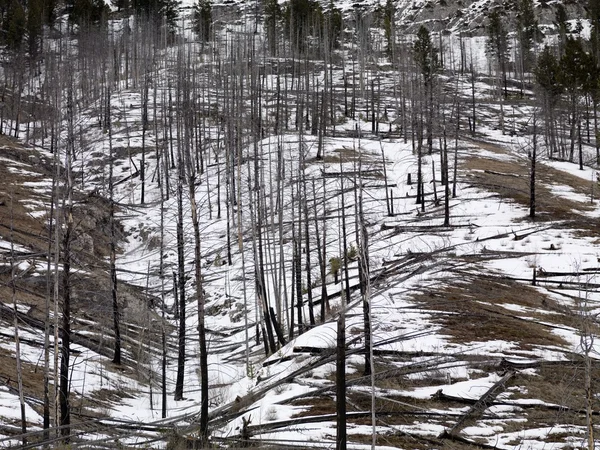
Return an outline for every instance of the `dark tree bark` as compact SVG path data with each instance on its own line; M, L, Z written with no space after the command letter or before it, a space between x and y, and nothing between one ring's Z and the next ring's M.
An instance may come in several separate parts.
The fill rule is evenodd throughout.
M176 380L174 400L183 400L183 389L184 383L185 361L186 323L185 269L184 250L183 221L183 162L180 155L178 164L180 172L177 189L178 214L177 227L178 274L179 299L179 320L177 373Z
M65 226L63 238L62 259L63 266L62 281L63 296L62 309L60 379L59 392L60 416L61 435L65 444L69 443L70 430L69 378L70 354L71 322L71 243L74 225L73 218L73 194L72 161L74 150L74 118L73 91L69 88L67 101L68 139L65 158L66 179L64 196L66 195L64 211L64 218Z
M106 93L107 115L107 121L109 144L109 210L110 232L110 282L113 313L114 351L113 363L121 365L121 345L120 322L120 314L117 291L116 251L116 232L114 215L115 211L114 197L113 162L112 129L110 114L110 103L111 99L110 90Z
M201 399L200 422L200 440L203 447L208 443L208 397L209 391L208 368L208 360L206 340L204 297L201 269L200 231L195 198L195 177L191 177L189 184L189 190L191 205L192 220L194 231L194 240L195 244L194 249L196 296L198 311L198 329L199 335L200 357Z
M346 362L345 333L345 302L342 300L342 309L339 317L337 321L337 349L336 372L336 410L337 418L336 423L337 427L336 432L336 450L346 450L347 446L346 413L346 390L345 367ZM345 296L342 291L342 298Z
M533 220L535 219L536 211L536 173L537 151L537 118L535 113L532 118L533 122L533 136L531 156L530 183L530 205L529 217Z

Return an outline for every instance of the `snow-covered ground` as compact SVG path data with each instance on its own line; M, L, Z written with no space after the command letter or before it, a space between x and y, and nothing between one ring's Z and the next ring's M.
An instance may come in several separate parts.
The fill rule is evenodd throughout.
M331 417L335 370L336 318L344 310L349 354L346 362L349 381L362 374L363 318L361 293L355 288L345 310L338 295L345 287L329 273L322 281L317 251L311 251L307 265L305 241L300 244L303 271L308 264L313 283L310 287L303 272L303 317L309 321L308 292L312 293L317 324L266 357L257 336L264 309L257 292L255 250L259 232L265 243L265 287L270 304L288 336L294 286L292 277L293 233L309 234L309 244L315 247L317 234L327 241L327 259L343 256L343 225L350 248L360 249L357 226L366 225L371 276L370 294L376 374L396 370L397 385L376 381L377 398L407 403L412 410L440 414L439 418L392 421L386 416L375 425L381 448L399 448L385 440L395 433L435 440L469 409L468 404L427 405L435 393L475 402L503 377L498 366L504 360L541 365L568 362L582 350L581 329L573 318L596 315L600 295L595 287L598 267L597 237L579 230L577 220L527 221L528 207L473 180L467 161L503 162L527 173L531 136L521 132L511 136L500 131L492 86L483 81L475 83L479 105L485 111L475 140L464 131L450 147L457 150L457 196L450 200L450 226L445 228L439 152L424 155L422 163L427 199L425 212L415 203L417 184L407 184L408 173L416 179L417 157L411 143L398 134L382 137L371 134L371 123L359 114L336 125L337 137L325 135L322 160L317 160L318 137L295 130L290 118L285 133L260 139L244 136L236 169L226 168L227 153L219 124L207 118L203 128L204 169L194 190L200 221L203 286L206 299L212 436L226 440L239 437L246 422L255 441L330 448L335 442L335 418ZM124 304L123 319L133 329L124 353L140 367L114 368L105 355L79 344L73 346L71 385L74 405L109 391L125 394L98 405L86 404L86 411L102 418L101 426L80 437L85 440L111 439L110 424L127 423L157 426L155 430L117 437L123 445L142 446L173 424L192 435L201 400L195 284L187 282L186 360L184 400L173 400L177 366L175 300L172 274L177 271L177 170L161 166L169 146L162 127L150 127L142 143L142 91L122 86L111 95L112 126L118 217L127 235L117 259L120 282L138 286L147 298L158 299L150 309ZM562 406L539 398L518 384L505 390L483 416L462 429L462 436L501 448L561 448L582 443L586 428L568 418L548 427L527 418L525 404ZM460 341L446 319L465 312L435 302L455 302L448 287L460 287L479 276L511 279L540 294L563 309L513 300L495 303L483 291L460 299L488 309L489 317L465 315L463 322L501 321L504 313L527 325L547 325L555 339L547 345L523 344L519 339L475 333ZM107 196L110 146L106 132L97 126L97 104L82 109L77 121L81 131L77 163L82 166L77 188ZM1 157L11 173L32 179L22 183L34 196L22 203L33 218L48 215L47 197L52 181L25 164ZM553 202L572 201L579 221L596 221L600 215L597 199L557 178L546 184ZM23 323L20 327L21 357L28 367L43 367L43 331ZM160 380L161 354L148 343L161 334L163 312L170 344L167 365L167 421L161 419ZM580 179L582 187L595 187L596 169L541 158L540 165ZM167 63L156 68L160 82L148 92L151 113L163 114L171 68ZM183 198L186 275L193 279L193 233L189 192L185 185ZM12 381L13 390L0 385L1 423L16 425L21 413ZM489 70L482 37L467 38L468 62L481 74ZM359 437L372 434L371 425L356 421L348 429L353 448L368 448ZM315 416L310 403L297 401L317 396L330 401L321 421L301 420L306 415ZM392 88L397 74L382 73L382 104L395 105ZM519 105L508 113L514 129L531 118L532 108ZM41 429L39 402L28 402L26 412L31 432ZM234 169L241 192L232 205L223 179ZM349 383L348 400L371 393L368 379ZM7 321L0 342L1 350L14 354L13 326ZM460 47L457 35L444 36L447 60L456 60ZM325 323L320 323L321 282L325 281L331 301ZM45 266L42 259L19 263L18 270L43 274ZM143 205L139 172L143 144L146 148L146 179ZM470 78L456 76L456 89L466 98L471 98ZM350 287L359 287L358 261L349 263ZM111 341L112 331L84 330L80 321L81 333ZM540 377L538 368L519 368L517 377ZM1 432L0 446L19 445L19 440ZM212 71L213 59L201 56L193 63ZM298 209L310 219L307 228L297 226ZM443 298L427 303L420 296L437 292ZM3 256L10 257L10 242L0 239ZM257 230L255 213L259 208L266 224ZM565 273L552 278L554 285L545 284L543 273ZM334 85L343 85L341 67L333 75ZM204 92L219 92L208 76ZM538 287L529 288L533 271L538 272ZM276 75L266 75L265 86L275 86ZM594 342L590 356L597 358L598 344ZM227 263L227 244L231 244L231 264ZM16 245L12 251L27 252L28 247ZM354 413L366 412L358 405L351 405ZM284 167L285 178L279 179L279 163ZM223 414L232 414L226 422L216 420ZM358 201L365 219L359 221ZM183 137L175 132L174 145ZM390 110L390 122L399 114ZM314 74L322 83L324 72ZM360 76L375 76L366 69ZM13 307L8 297L3 305Z

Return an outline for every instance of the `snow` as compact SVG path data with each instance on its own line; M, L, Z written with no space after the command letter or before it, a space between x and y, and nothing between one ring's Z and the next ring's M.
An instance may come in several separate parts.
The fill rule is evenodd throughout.
M458 355L495 362L503 358L522 361L566 361L568 352L582 352L578 329L546 322L568 345L523 350L517 341L498 339L455 343L439 323L436 311L415 301L413 295L441 282L461 284L461 276L450 267L456 259L487 253L505 253L505 258L480 261L478 267L463 265L478 272L529 280L533 270L576 272L582 275L565 276L563 281L596 282L596 276L582 270L599 266L595 239L541 223L524 222L528 208L471 185L461 176L457 198L450 201L452 228L442 229L442 216L439 209L420 214L415 203L416 184L407 185L407 174L416 175L416 158L412 146L395 137L384 140L371 136L368 121L348 119L338 131L363 130L362 137L326 137L324 153L334 159L345 152L355 152L364 158L365 170L380 170L385 159L388 183L394 186L394 217L387 217L385 191L379 178L365 181L376 188L365 189L364 209L370 228L370 257L373 273L385 274L375 284L370 302L374 319L373 339L379 351L411 356L408 362L394 362L396 368L407 368L406 381L434 379L434 385L394 391L398 395L425 401L441 389L444 394L474 401L502 377L470 368ZM272 386L248 406L248 412L213 431L221 437L239 435L243 418L258 426L288 419L309 407L289 405L288 400L333 386L335 363L331 360L289 380L296 371L316 364L324 353L333 355L337 337L336 311L342 309L338 298L330 302L334 312L323 325L318 323L265 359L256 340L255 324L261 319L262 306L255 303L254 258L250 239L244 243L244 254L234 248L231 265L221 264L226 257L226 218L217 218L217 182L221 168L216 164L217 144L208 140L213 148L207 154L206 169L194 192L201 216L201 264L208 307L216 312L207 317L209 333L209 359L210 407L213 412L266 386ZM115 197L120 205L118 215L129 236L117 261L119 279L158 295L164 290L166 322L175 327L172 273L177 267L175 173L171 178L170 198L161 205L161 194L155 183L149 183L141 206L140 179L133 176L139 166L142 138L135 126L141 122L141 92L123 90L112 97L110 106L118 120L113 129L115 145L128 150L115 167L118 180L130 179L116 186ZM95 411L112 418L153 424L161 416L157 379L153 379L152 392L142 369L158 369L161 357L155 352L139 368L120 371L110 366L106 357L80 345L73 345L71 388L75 395L88 398L110 389L127 395ZM356 171L356 162L351 156L342 162L311 163L304 172L308 179L316 179L316 199L325 199L317 215L329 216L325 231L332 244L329 257L342 255L340 219L334 219L342 207L348 210L349 245L355 245L352 193L343 202L338 193L342 183L347 188L356 182L349 176L320 179L322 173ZM579 427L526 428L514 433L504 433L501 424L518 406L549 404L538 399L512 400L513 405L494 405L485 412L497 415L499 420L481 420L461 431L469 437L487 439L489 444L508 449L517 438L522 448L560 448L562 444L543 444L555 434L565 433L577 438L584 431ZM174 401L172 393L176 371L175 355L169 357L167 371L169 417L198 414L200 395L195 287L188 282L186 366L184 400ZM298 133L259 140L262 172L271 210L291 204L297 193L291 180L275 187L279 145L289 172L300 172ZM481 139L505 149L504 153L482 148L481 143L466 139L458 141L460 159L472 156L505 162L525 162L530 135L509 137L492 128L498 105L490 105L489 116L480 127ZM81 112L82 137L87 144L80 163L97 169L85 173L84 188L106 194L106 165L109 147L103 131L94 126L94 104ZM330 447L336 429L332 421L315 424L300 424L280 431L260 432L260 438L314 443L315 448ZM48 211L46 199L52 183L24 164L2 157L11 173L29 178L21 184L40 195L24 204L32 216L42 218ZM266 257L268 298L274 298L284 277L290 294L292 245L286 241L278 255L273 249ZM546 186L558 201L565 198L581 204L578 213L590 218L600 218L600 207L580 191L556 181ZM347 323L349 350L361 347L362 311L358 293L348 299ZM464 38L467 64L483 75L489 71L483 36ZM184 189L185 273L193 277L190 192ZM396 430L429 437L439 435L445 427L435 422L378 427L382 434ZM0 387L0 414L4 421L19 420L18 398L4 387ZM597 172L589 167L580 172L575 164L544 159L543 165L594 183ZM439 155L424 155L423 168L428 193L435 174L441 196ZM555 312L508 302L498 305L527 321L537 313L550 317ZM43 361L43 348L23 342L20 356L32 365ZM443 37L446 58L460 54L460 38L454 33ZM427 258L391 276L384 271L404 259L424 254ZM493 87L483 81L475 82L478 102L492 101ZM303 151L309 161L316 156L317 138L305 135ZM532 109L512 110L506 126L516 128ZM358 374L363 357L356 354L347 359L347 376ZM154 326L135 311L125 316L141 330ZM164 239L166 251L163 260L166 279L158 277L159 240ZM471 93L470 79L457 77L457 89L467 98ZM247 206L238 212L245 232L250 233L251 221ZM24 327L20 331L22 338L41 341L41 333ZM250 165L241 169L240 184L254 181ZM145 143L150 149L160 145L160 137L149 131ZM371 434L368 425L353 425L349 434ZM42 418L28 405L28 421L39 426ZM344 288L327 275L329 295ZM358 286L358 262L351 263L352 287ZM157 162L148 155L147 173L156 174ZM14 343L3 338L0 348L14 353ZM320 299L320 287L304 287L316 300ZM242 205L251 205L257 200L245 190ZM18 270L38 269L35 264L22 260ZM275 248L279 235L273 232L264 238ZM575 303L553 293L563 306L573 308ZM313 278L319 277L317 258L312 254ZM429 231L410 231L410 226L438 227ZM474 12L488 3L481 0L470 5ZM252 148L246 144L242 150L250 161ZM6 255L11 245L0 240L0 247ZM96 337L97 331L80 330L81 335ZM292 221L291 211L285 208L283 221ZM589 303L600 301L598 293L590 293ZM346 0L338 4L345 11L353 6ZM475 301L484 306L487 300L484 293ZM288 224L281 240L290 241ZM19 312L30 312L28 305L18 305ZM190 8L194 1L184 0L181 7ZM207 135L216 135L216 127L207 129ZM15 246L15 251L28 252L25 246ZM161 211L166 225L161 235ZM287 311L275 311L282 321ZM534 369L525 369L521 373L535 375ZM379 229L398 226L399 232ZM466 411L465 407L452 409L456 414ZM321 353L298 353L303 348ZM306 322L308 309L302 308Z

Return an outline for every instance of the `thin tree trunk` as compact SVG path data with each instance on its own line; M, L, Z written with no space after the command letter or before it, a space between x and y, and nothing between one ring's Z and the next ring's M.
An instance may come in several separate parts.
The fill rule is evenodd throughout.
M449 175L448 152L446 132L446 127L444 123L443 134L443 147L442 151L444 155L443 159L444 163L442 170L444 175L443 176L445 180L444 189L445 187L444 200L444 226L449 228L450 224L450 192Z
M345 295L343 291L341 293L342 301L340 315L337 321L337 349L336 372L336 410L337 416L336 425L336 450L346 450L347 446L346 417L346 381L345 370L346 358L345 325Z
M109 145L109 210L110 232L110 280L113 314L114 348L113 364L121 365L121 346L120 323L120 315L117 292L116 250L116 234L114 214L115 214L113 172L113 168L114 164L113 159L112 128L110 114L110 104L111 97L109 89L107 95L107 118Z
M57 186L59 175L60 166L58 163L58 152L56 152L53 159L54 168L52 182L50 213L48 228L48 251L46 272L46 287L45 312L44 341L44 390L43 423L44 433L43 440L48 441L50 437L49 431L50 425L50 397L49 393L50 373L50 299L52 295L51 269L52 263L52 253L53 239L58 242L59 237L58 216L56 213L58 198ZM51 141L54 142L54 125L52 125Z
M73 126L74 114L72 89L68 93L67 105L68 117L68 140L65 158L66 180L66 207L64 208L65 224L62 253L63 265L62 282L63 292L61 337L62 341L61 350L60 375L60 416L61 434L64 438L63 443L68 444L70 433L69 377L70 355L71 313L71 242L74 224L73 219L73 191L72 164L74 141Z
M535 219L536 211L536 177L537 143L537 121L535 113L533 116L533 137L531 159L530 182L530 206L529 217L533 220Z
M186 319L185 273L184 248L183 223L183 163L180 155L178 161L179 169L180 173L178 178L177 193L178 210L177 231L178 272L179 300L179 322L178 345L178 354L177 371L174 398L177 401L183 399L183 394L185 363Z
M10 195L11 201L10 247L11 292L14 316L14 330L15 352L18 390L20 409L22 442L23 446L27 446L27 421L24 396L23 387L23 375L21 361L21 355L19 334L18 311L16 288L16 270L14 250L14 240L13 236L14 226L14 212L13 205L14 191Z
M204 300L203 284L201 270L200 230L195 197L195 179L193 176L189 183L189 192L191 204L191 211L194 234L194 240L195 244L194 251L196 293L196 297L198 310L198 329L199 335L200 357L201 399L200 422L200 441L204 447L208 442L208 396L209 390L208 367L208 358L206 340Z

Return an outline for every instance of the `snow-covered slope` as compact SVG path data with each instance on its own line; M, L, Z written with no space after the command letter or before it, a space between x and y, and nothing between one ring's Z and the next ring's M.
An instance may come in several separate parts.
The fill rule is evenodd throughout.
M417 152L404 125L398 92L401 73L337 64L330 73L335 95L336 123L328 126L322 139L295 123L297 108L304 100L290 78L261 67L263 137L251 127L251 98L239 100L245 106L228 117L224 83L230 77L245 86L252 74L227 70L215 53L186 42L189 57L175 47L159 49L148 94L150 124L143 134L144 77L114 83L110 98L111 134L99 122L100 101L77 106L75 282L71 384L74 438L71 447L161 447L196 436L200 397L199 347L191 200L186 182L183 198L187 329L184 399L175 400L178 322L175 281L178 270L177 214L178 151L191 144L198 152L186 170L203 165L193 186L200 222L201 268L208 334L210 430L214 445L276 444L285 447L331 448L335 443L335 349L339 314L346 315L348 431L353 448L369 448L373 433L379 448L440 448L460 441L499 448L561 448L585 442L586 366L597 392L596 333L599 217L592 142L582 143L586 168L541 156L538 162L538 219L528 220L528 197L532 128L533 102L516 100L501 105L494 96L494 79L482 77L475 83L452 67L441 77L449 94L439 97L444 117L453 117L455 104L469 105L473 88L477 99L477 132L471 134L466 114L458 124L448 119L446 138L454 187L441 184L440 155L444 135L437 133L432 154L423 155L424 208L416 204ZM20 340L30 446L41 437L47 237L53 172L48 143L22 126L18 142L3 138L0 171L2 318L0 381L1 446L20 445L15 330ZM111 364L113 335L108 272L107 229L108 161L113 152L119 239L117 263L122 312L124 364ZM345 80L376 79L381 87L376 101L383 110L377 134L372 131L369 99L358 99L355 118L343 116ZM183 55L195 82L193 140L183 122L173 126L188 111L170 99L184 83L176 57ZM265 294L287 341L265 356ZM371 304L374 377L365 376L363 299ZM435 13L425 3L398 3L398 15L408 23ZM467 38L467 64L486 71L482 37ZM241 24L223 30L224 56L234 55L233 36L243 34ZM276 96L286 95L287 117L276 124ZM443 36L448 62L457 47L457 35ZM335 273L332 262L348 253L348 273ZM162 335L166 338L165 403L162 397ZM60 294L50 304L50 321L60 320ZM479 2L471 5L473 25L488 4ZM323 87L325 72L317 63L310 76ZM369 276L360 283L358 267L368 257ZM51 335L49 369L54 373L55 341ZM317 246L327 243L323 275ZM449 199L449 226L444 224L444 197ZM582 356L586 347L594 361L587 367ZM304 333L298 335L298 312L304 319ZM362 226L368 237L368 253L362 246ZM63 115L62 140L66 142L67 118ZM146 174L142 203L141 164ZM373 405L377 423L370 422ZM351 296L341 300L347 286Z

